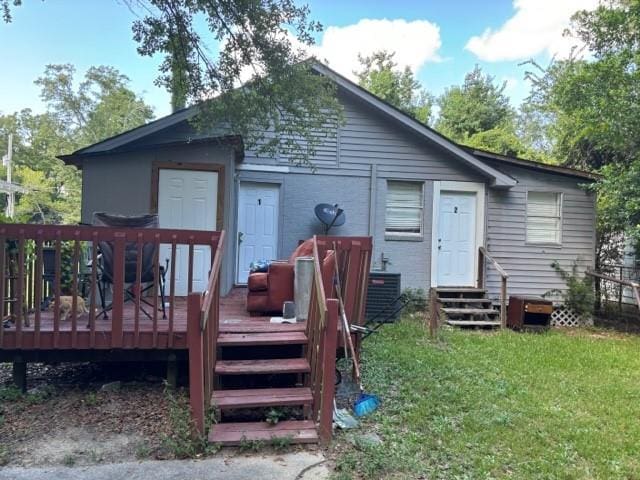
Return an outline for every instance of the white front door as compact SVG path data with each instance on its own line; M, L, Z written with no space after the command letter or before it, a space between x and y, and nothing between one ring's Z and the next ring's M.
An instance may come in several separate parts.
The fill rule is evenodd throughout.
M477 195L473 192L462 192L440 191L437 248L437 286L474 286L476 239L476 219Z
M170 169L159 169L158 206L159 223L161 228L214 231L216 229L218 177L218 172ZM192 291L201 292L206 291L211 260L210 248L205 246L195 246L194 251ZM188 294L188 246L178 246L176 250L175 283L175 295L184 296ZM165 265L165 259L171 259L171 245L162 245L160 251L160 259L161 265ZM166 275L167 283L167 294L169 294L171 271Z
M278 217L279 195L279 185L248 182L241 182L239 191L238 214L238 246L237 269L237 284L247 284L250 264L258 260L273 260L277 258Z

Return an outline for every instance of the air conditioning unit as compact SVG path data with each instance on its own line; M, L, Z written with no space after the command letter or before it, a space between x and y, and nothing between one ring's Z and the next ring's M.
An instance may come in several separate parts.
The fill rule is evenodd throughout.
M401 294L401 274L379 271L372 271L369 275L369 283L367 293L366 311L365 316L367 321L386 322L392 322L398 319L399 313L396 311L400 305L399 298Z

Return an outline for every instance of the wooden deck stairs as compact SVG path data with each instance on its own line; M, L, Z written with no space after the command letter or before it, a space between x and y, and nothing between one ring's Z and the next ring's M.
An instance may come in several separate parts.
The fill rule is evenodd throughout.
M212 403L217 421L209 428L209 442L229 446L240 445L244 442L258 441L267 443L276 439L293 443L317 443L319 439L315 424L310 417L311 406L313 399L311 389L305 385L305 377L311 370L305 354L305 348L308 342L304 324L272 324L263 320L221 324L217 343L219 351L215 369L215 387L212 397ZM269 409L286 412L286 416L275 424L267 422L265 414Z
M440 306L440 310L444 313L444 322L450 325L464 327L500 327L501 323L499 319L500 311L493 308L491 300L487 298L485 289L481 288L451 287L442 287L435 289Z

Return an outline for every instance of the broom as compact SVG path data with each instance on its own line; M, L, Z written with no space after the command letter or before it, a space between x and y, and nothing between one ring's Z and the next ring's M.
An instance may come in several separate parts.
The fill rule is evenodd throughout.
M345 334L348 346L351 353L356 382L361 392L354 403L353 409L356 416L360 417L371 413L377 409L380 404L380 400L376 395L365 393L362 383L361 376L360 367L352 340L350 326L346 314L341 289L341 285L340 272L337 257L337 253L336 242L333 243L334 251L334 258L336 274L335 278L336 282L336 293L338 298L340 315L343 326L343 334Z

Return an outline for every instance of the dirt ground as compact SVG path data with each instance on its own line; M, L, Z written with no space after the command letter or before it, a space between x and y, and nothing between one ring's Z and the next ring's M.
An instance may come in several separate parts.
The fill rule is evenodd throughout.
M141 458L171 458L170 454L163 446L163 440L170 432L169 411L162 378L165 369L160 365L94 364L85 363L50 366L35 364L29 365L28 376L29 392L21 396L11 385L11 364L0 364L0 465L24 466L65 465L82 465L133 460ZM177 395L185 395L178 390Z

